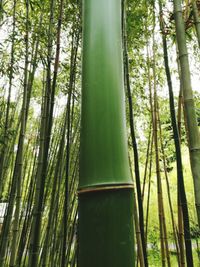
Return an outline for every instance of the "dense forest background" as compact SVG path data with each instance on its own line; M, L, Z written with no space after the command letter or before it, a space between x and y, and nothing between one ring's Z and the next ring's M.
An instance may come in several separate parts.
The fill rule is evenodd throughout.
M77 210L78 200L77 193L79 173L79 152L81 89L82 1L78 0L7 0L0 0L0 233L0 266L77 266L77 227L78 219ZM197 213L200 206L200 188L197 177L191 167L196 168L200 176L199 135L192 132L200 125L200 36L199 23L200 1L174 1L174 5L182 4L182 12L174 13L173 1L128 0L122 3L122 27L124 62L124 80L126 97L127 131L130 166L135 186L135 237L137 245L137 265L142 266L184 266L194 260L194 266L199 266L200 250L199 238L200 234ZM190 92L188 100L186 90L188 83L192 85L195 106L191 110L188 104L192 98ZM188 118L197 122L197 126L188 125ZM185 39L188 51L180 49ZM189 65L182 62L188 54ZM176 170L182 166L182 176ZM196 151L195 160L191 151ZM182 164L176 164L182 157ZM180 37L175 31L182 32ZM177 140L182 149L178 149ZM195 138L197 146L192 144ZM178 20L176 14L181 14Z

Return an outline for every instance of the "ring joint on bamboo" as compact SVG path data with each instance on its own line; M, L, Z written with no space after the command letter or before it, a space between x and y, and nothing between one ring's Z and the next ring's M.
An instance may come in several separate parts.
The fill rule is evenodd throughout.
M193 147L195 148L190 148L190 151L193 152L200 151L200 147Z
M134 185L132 184L118 184L114 185L110 185L96 186L84 188L78 190L78 194L80 195L80 194L96 192L106 191L113 190L129 189L133 189L134 187Z
M192 98L187 98L189 99L184 99L184 102L194 102L194 99Z
M184 53L178 56L180 57L177 58L181 59L183 57L188 56L188 53Z

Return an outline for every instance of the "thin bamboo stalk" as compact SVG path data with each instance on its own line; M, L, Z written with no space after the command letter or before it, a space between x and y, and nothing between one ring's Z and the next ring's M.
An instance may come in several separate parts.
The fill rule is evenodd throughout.
M123 31L124 47L124 68L125 82L127 94L129 111L129 121L131 136L132 146L134 157L134 169L136 182L137 196L138 209L139 219L140 233L142 242L142 246L144 259L144 263L146 267L148 266L148 261L147 257L146 244L144 233L144 220L143 209L142 198L140 173L139 164L139 157L138 153L137 142L135 134L135 130L132 99L130 82L129 67L129 60L127 44L126 23L126 15L125 8L126 6L124 2L124 6L122 6L124 15Z
M187 261L188 266L193 266L192 250L190 234L189 216L188 213L187 201L185 191L183 176L182 163L180 144L180 142L177 125L176 122L176 116L175 112L174 101L172 85L171 77L168 60L168 55L167 44L165 35L162 35L163 41L163 46L164 58L165 68L167 79L169 92L170 108L170 109L172 124L176 153L177 167L178 190L180 193L180 200L182 207L184 223L185 242Z
M196 206L198 221L200 227L200 164L199 166L200 158L200 138L198 126L196 116L195 107L192 89L191 84L190 70L189 65L188 56L186 44L186 40L184 23L182 15L182 8L180 0L174 0L174 10L176 29L176 34L179 53L181 72L181 76L183 89L184 103L186 119L188 129L189 141L189 147L191 168L193 177L194 184L195 198Z
M197 37L199 47L200 49L200 23L199 14L196 2L196 0L192 0L192 6L194 21L196 31Z

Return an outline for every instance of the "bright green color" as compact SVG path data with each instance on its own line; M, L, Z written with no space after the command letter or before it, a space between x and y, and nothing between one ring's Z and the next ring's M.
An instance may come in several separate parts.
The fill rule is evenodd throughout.
M83 72L82 85L83 89L82 94L82 118L81 141L81 150L80 167L81 173L80 188L87 187L96 186L104 184L132 184L129 168L127 144L126 140L125 109L125 105L123 81L122 47L121 30L121 0L92 0L85 0L83 5Z
M125 116L125 104L123 80L122 42L121 29L121 0L85 0L83 3L83 41L82 106L81 137L80 166L80 177L79 190L82 191L79 196L79 219L78 242L78 267L124 267L134 266L133 196L133 188L121 188L121 185L125 186L133 184L131 177L129 168ZM82 189L96 189L101 187L101 191L90 192L86 192Z

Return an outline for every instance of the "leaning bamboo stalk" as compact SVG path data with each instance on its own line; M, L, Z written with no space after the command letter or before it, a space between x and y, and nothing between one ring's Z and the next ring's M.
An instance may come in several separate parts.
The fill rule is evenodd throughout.
M154 139L152 134L152 136L150 148L150 153L149 158L150 156L149 163L149 167L148 180L147 197L146 211L145 224L145 239L148 240L148 229L149 213L150 203L151 187L152 170L152 166L153 150L153 143ZM147 245L147 242L146 243Z
M147 174L148 168L149 158L151 143L152 137L153 139L152 132L152 121L151 123L149 132L148 141L147 147L146 158L144 171L144 175L142 189L142 202L144 199L144 195L146 183L147 177L148 175Z
M78 265L81 267L98 267L102 266L106 267L115 266L134 266L133 198L133 184L129 170L128 153L126 137L126 133L123 84L122 51L121 20L121 0L100 0L88 0L83 2L83 41L82 92L81 145L80 154L80 172L79 195L79 227L78 232L79 238Z

